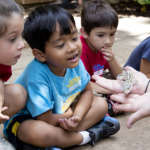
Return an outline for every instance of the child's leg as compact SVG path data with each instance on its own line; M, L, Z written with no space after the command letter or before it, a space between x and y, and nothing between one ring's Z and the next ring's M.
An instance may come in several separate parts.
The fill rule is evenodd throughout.
M106 114L108 110L108 106L106 100L103 98L98 96L94 96L92 105L90 109L85 117L80 124L78 129L76 130L81 131L82 131L87 129L91 127L101 120L102 119L103 119Z
M25 90L21 85L17 84L7 84L9 85L5 85L5 93L4 98L5 96L4 102L4 106L7 106L8 108L4 113L8 115L10 117L19 111L23 108L24 108L26 102L27 94Z
M62 129L63 128L56 127L42 121L36 120L29 120L25 121L20 125L18 130L17 135L19 138L21 140L26 143L36 146L41 147L47 147L51 146L64 147L69 147L74 145L78 145L82 142L83 138L81 134L78 132L68 132ZM82 122L80 126L82 126L77 130L84 130L92 126L101 120L107 112L107 105L106 101L102 98L100 97L94 96L93 103L90 109L85 118Z
M94 96L93 102L92 106L87 114L80 124L77 130L78 131L80 131L88 129L87 131L90 133L91 141L90 139L90 144L94 145L95 143L96 142L102 139L110 136L113 135L118 132L120 128L120 124L118 120L114 118L107 116L106 115L108 108L108 106L106 100L103 98L98 96Z
M67 147L75 145L79 145L82 141L83 139L81 134L77 132L68 132L59 127L56 127L49 124L43 121L37 120L26 120L28 121L24 121L19 127L17 134L18 138L24 142L38 147L48 147L52 146L63 147Z

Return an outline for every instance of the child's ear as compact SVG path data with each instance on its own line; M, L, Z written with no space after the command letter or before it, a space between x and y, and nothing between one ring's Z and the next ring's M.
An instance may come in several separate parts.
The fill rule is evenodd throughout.
M43 63L46 61L46 58L44 53L38 49L34 49L36 48L32 49L32 53L37 60Z
M85 39L88 38L88 35L82 26L80 29L81 36L82 35Z

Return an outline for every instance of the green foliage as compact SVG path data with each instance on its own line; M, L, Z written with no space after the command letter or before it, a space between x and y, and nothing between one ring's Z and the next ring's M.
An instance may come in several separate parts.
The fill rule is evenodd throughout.
M143 5L150 4L150 0L134 0L136 1L140 4Z

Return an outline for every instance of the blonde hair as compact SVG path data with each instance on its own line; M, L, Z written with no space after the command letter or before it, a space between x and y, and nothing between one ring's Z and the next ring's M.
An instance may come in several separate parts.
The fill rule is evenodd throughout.
M22 7L13 0L0 0L0 36L2 36L7 30L7 19L8 21L10 16L11 18L12 13L16 13L22 16L23 16L24 12Z

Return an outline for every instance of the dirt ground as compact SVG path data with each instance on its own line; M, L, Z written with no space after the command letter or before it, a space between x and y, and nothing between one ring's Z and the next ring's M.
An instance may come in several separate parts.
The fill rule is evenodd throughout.
M116 117L120 120L121 127L120 131L115 135L107 139L100 141L93 147L89 145L84 146L80 147L72 148L72 150L87 150L91 149L96 150L144 150L149 150L150 148L150 119L148 118L142 120L136 123L131 129L127 129L126 124L127 118L128 120L129 115L123 115L125 116ZM120 15L118 30L116 36L116 41L113 47L113 50L116 55L116 57L120 64L123 65L127 59L131 52L143 39L149 35L150 29L150 17L146 17L124 16ZM33 57L30 49L28 48L27 48L23 50L23 54L21 58L17 64L13 67L13 75L9 82L13 82L17 77L23 70L27 64L31 61ZM80 27L80 18L79 16L75 14L75 18L78 30Z

